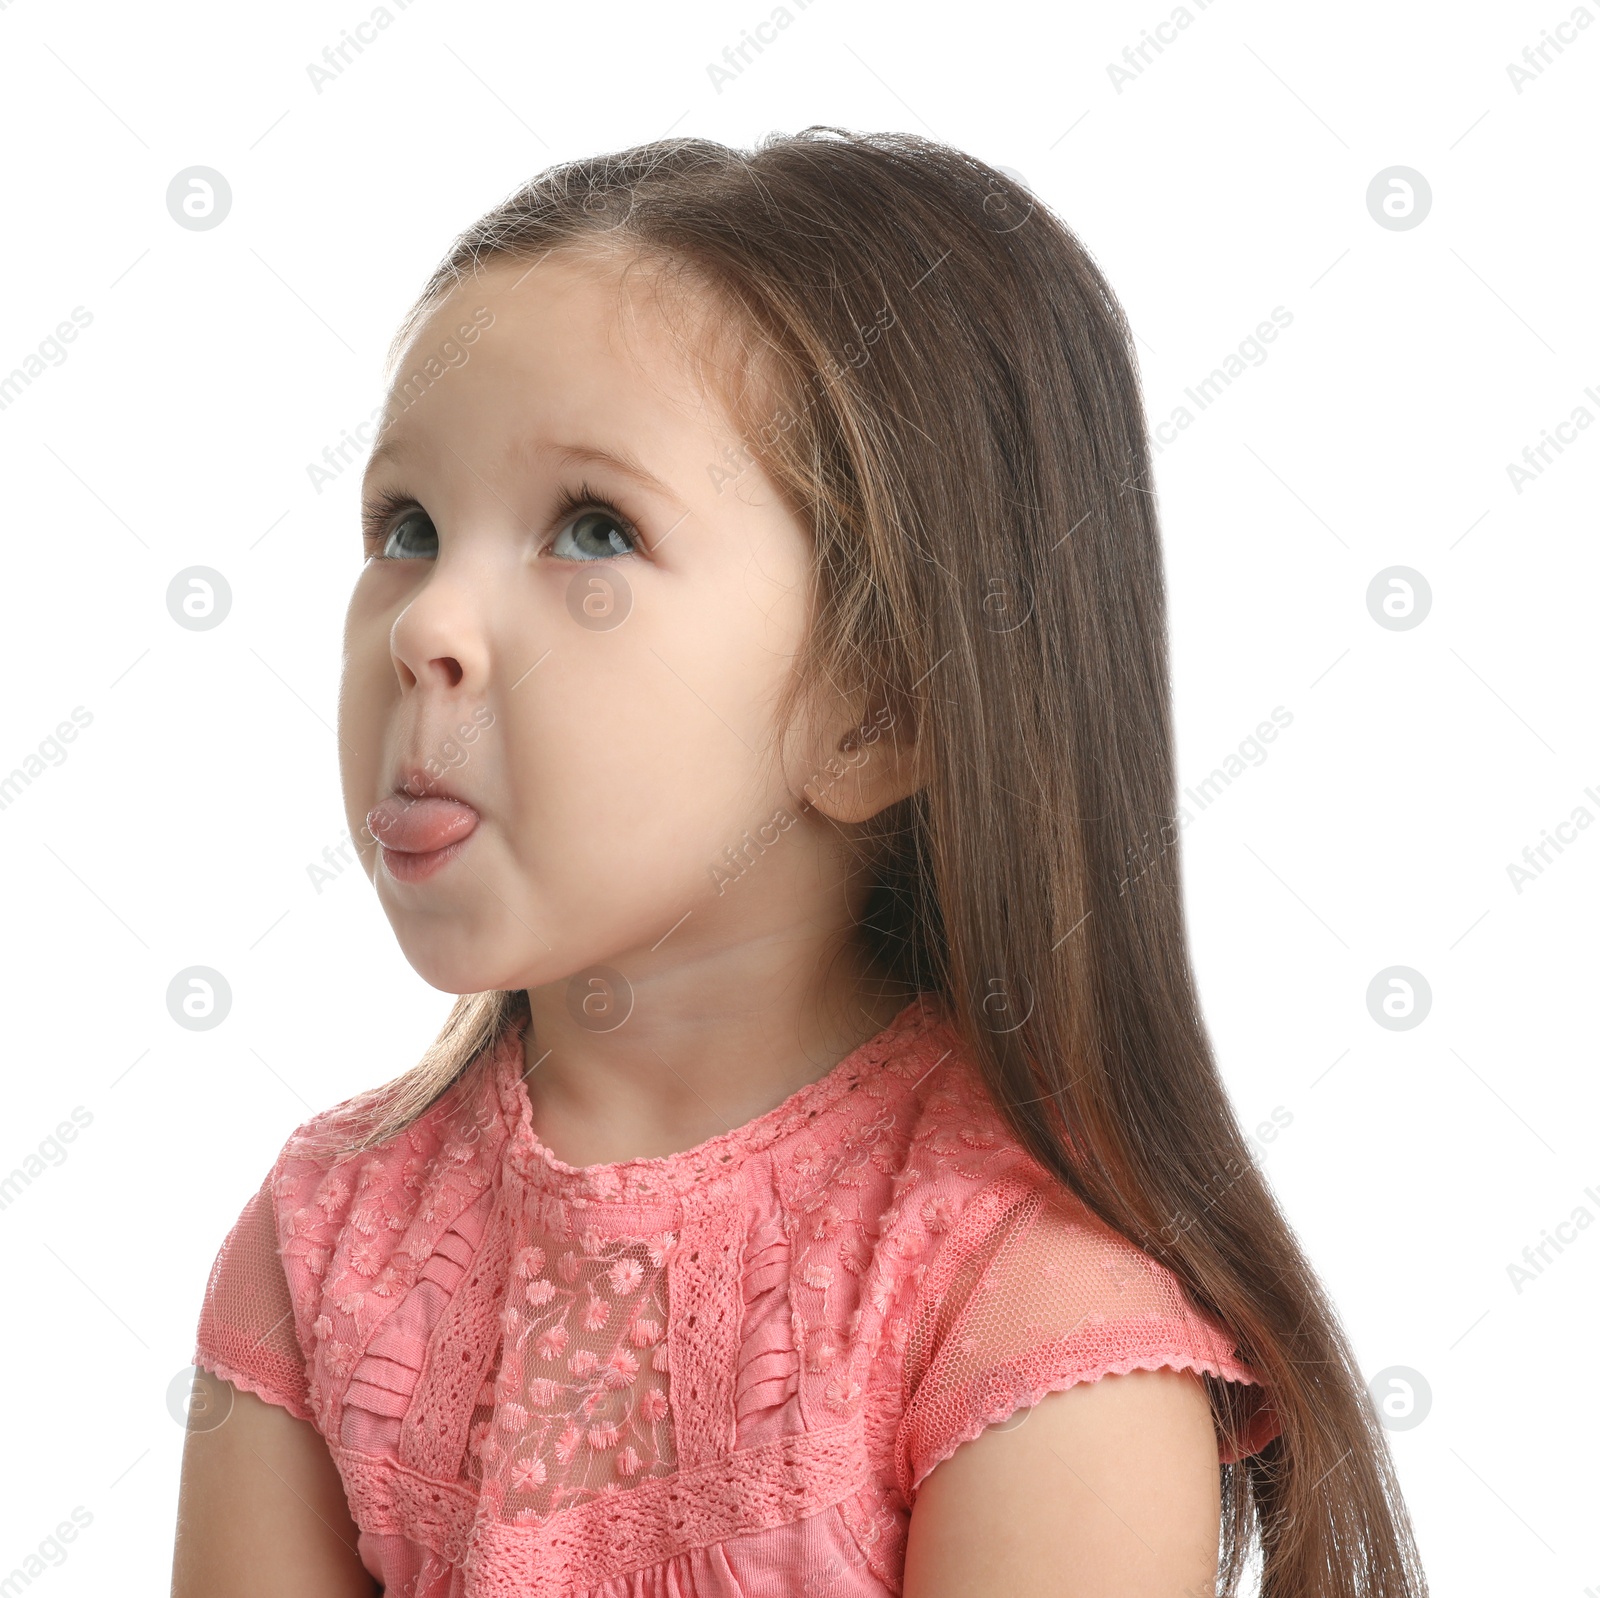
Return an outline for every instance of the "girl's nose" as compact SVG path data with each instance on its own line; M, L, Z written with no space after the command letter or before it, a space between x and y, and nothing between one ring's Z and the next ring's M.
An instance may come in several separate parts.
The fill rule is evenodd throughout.
M403 689L421 686L451 692L483 688L487 675L489 652L481 609L467 585L436 570L395 619L391 632L391 657Z

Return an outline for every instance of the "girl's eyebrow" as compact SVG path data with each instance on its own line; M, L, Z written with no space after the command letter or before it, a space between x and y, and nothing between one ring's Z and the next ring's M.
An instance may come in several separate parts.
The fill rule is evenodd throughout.
M365 464L368 470L382 462L393 459L398 460L408 452L407 445L402 441L392 439L378 444L369 455Z
M611 450L595 445L580 443L550 444L542 446L530 441L519 445L515 453L522 455L543 450L553 455L564 464L575 465L587 462L604 464L631 478L647 489L676 502L679 498L669 486L653 474L630 452L623 449Z
M551 454L564 464L599 463L610 467L657 494L681 505L681 499L669 486L651 472L627 449L608 449L597 445L578 442L541 444L529 439L519 439L510 449L509 458L516 461L541 452ZM384 461L402 459L413 452L407 440L393 439L379 445L368 458L366 465L368 470Z

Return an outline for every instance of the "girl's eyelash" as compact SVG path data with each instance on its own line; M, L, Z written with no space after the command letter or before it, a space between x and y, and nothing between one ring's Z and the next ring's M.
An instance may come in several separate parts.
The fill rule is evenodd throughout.
M575 489L563 485L558 495L555 516L558 524L563 525L579 511L600 511L611 517L637 547L643 548L643 540L633 524L608 497L594 491L587 481L580 481ZM375 540L385 535L396 517L402 512L424 509L413 496L397 490L384 490L362 506L361 517L364 540Z
M391 522L402 510L417 509L421 508L410 495L387 489L362 505L361 518L364 539L375 539L387 531Z
M557 521L562 525L579 510L597 510L606 513L633 542L636 548L642 548L644 542L633 523L606 497L595 492L586 481L580 480L575 491L563 485L558 496L556 515Z

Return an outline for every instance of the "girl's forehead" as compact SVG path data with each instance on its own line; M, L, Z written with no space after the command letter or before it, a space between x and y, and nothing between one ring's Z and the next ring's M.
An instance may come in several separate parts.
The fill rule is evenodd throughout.
M480 320L520 335L523 341L539 340L555 353L567 352L626 356L655 365L674 363L691 367L710 341L718 320L709 294L678 274L666 274L644 259L556 251L535 258L489 257L433 304L409 341L408 348L476 313Z
M673 435L713 435L721 444L740 433L727 386L727 339L706 299L676 274L661 276L638 261L554 253L540 259L491 258L440 296L417 322L392 363L386 431L428 431L449 412L477 412L487 419L508 403L525 416L553 411L622 423L662 425Z
M724 503L729 481L743 504L776 492L750 448L718 357L692 345L693 327L670 302L663 319L653 321L659 301L647 286L575 264L530 272L528 262L498 261L453 286L414 327L392 368L384 417L365 467L367 478L442 473L473 485L521 474L605 463L649 489L662 504Z

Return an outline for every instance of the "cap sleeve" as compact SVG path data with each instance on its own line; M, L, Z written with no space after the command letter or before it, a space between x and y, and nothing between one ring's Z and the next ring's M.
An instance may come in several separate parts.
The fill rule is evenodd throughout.
M910 1505L923 1479L961 1444L1053 1392L1114 1373L1163 1368L1194 1371L1251 1389L1230 1407L1238 1423L1232 1437L1219 1437L1220 1458L1229 1464L1262 1447L1278 1430L1256 1375L1238 1358L1232 1338L1191 1304L1173 1274L1094 1216L1081 1202L1040 1171L1036 1177L1011 1176L986 1189L968 1205L920 1287L904 1362L908 1399L897 1434L896 1467L900 1490Z
M296 1334L294 1308L279 1251L273 1194L276 1166L246 1205L222 1245L209 1274L198 1325L194 1364L304 1419L311 1419L306 1362Z

